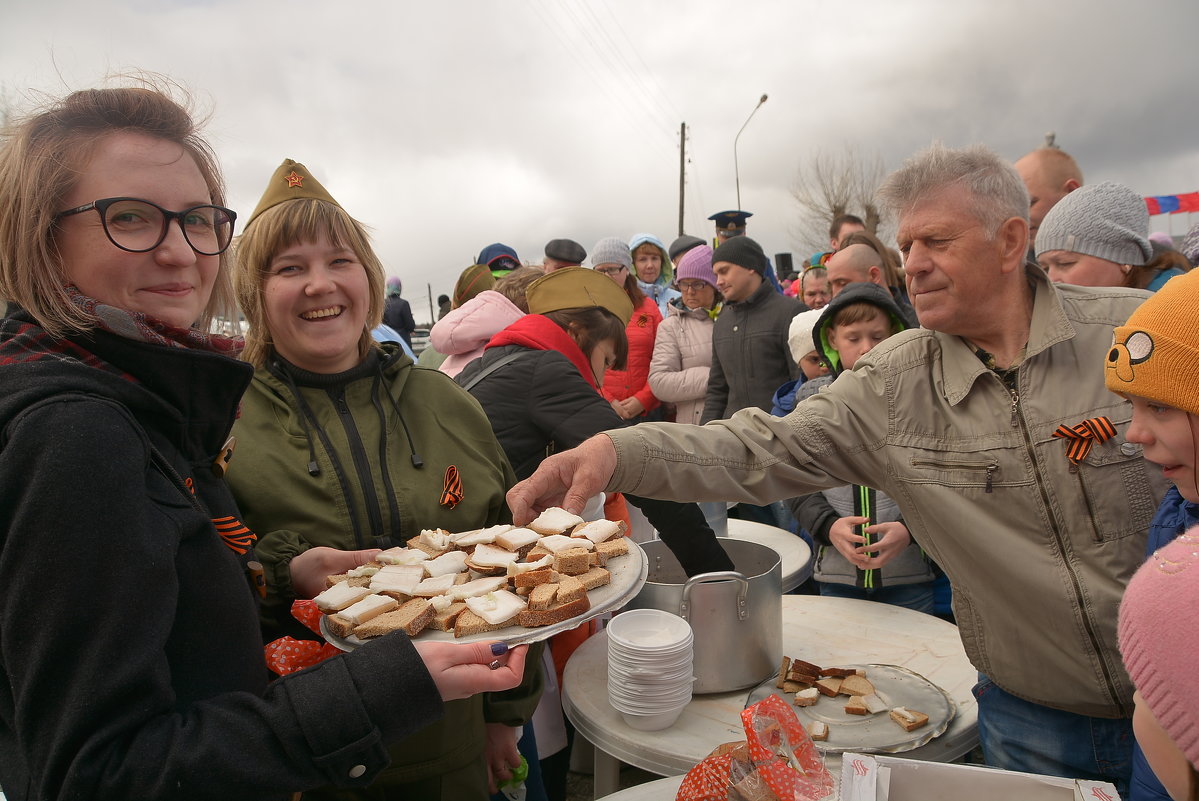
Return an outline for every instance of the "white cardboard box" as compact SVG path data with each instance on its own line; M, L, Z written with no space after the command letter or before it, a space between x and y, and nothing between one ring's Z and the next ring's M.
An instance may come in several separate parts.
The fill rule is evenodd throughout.
M937 763L886 756L845 753L842 757L840 801L1121 801L1115 787L1109 783L1069 779L1000 770L983 766Z

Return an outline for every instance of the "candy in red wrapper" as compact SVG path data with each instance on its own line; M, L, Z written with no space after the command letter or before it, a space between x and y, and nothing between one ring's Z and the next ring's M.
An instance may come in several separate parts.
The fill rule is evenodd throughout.
M339 649L327 643L311 640L300 640L290 637L282 637L267 644L264 648L267 665L270 670L281 676L293 673L316 664L340 653ZM321 613L314 602L310 600L296 600L291 609L293 617L313 632L319 634Z
M806 731L787 702L774 694L744 710L741 715L746 735L746 742L722 745L687 773L675 801L722 801L734 797L766 801L818 801L833 792L834 782Z

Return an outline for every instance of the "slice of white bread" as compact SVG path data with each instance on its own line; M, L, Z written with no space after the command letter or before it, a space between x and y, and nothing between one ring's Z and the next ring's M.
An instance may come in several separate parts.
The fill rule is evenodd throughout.
M904 730L909 732L926 725L929 721L928 715L921 712L904 707L895 707L890 710L890 718L903 728Z
M560 534L584 522L582 518L559 507L548 508L527 526L540 534L547 535Z
M585 595L580 598L570 602L557 605L547 610L525 610L517 615L517 622L521 625L527 627L537 627L555 624L583 614L591 608L589 598Z

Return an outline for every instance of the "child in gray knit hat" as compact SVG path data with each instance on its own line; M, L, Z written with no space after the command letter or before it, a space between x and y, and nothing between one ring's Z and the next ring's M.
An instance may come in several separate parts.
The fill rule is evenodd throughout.
M1144 199L1128 187L1111 181L1082 187L1068 194L1049 211L1038 230L1035 245L1037 260L1054 282L1088 286L1117 286L1143 288L1155 291L1170 278L1181 273L1177 268L1163 269L1148 237L1149 215Z

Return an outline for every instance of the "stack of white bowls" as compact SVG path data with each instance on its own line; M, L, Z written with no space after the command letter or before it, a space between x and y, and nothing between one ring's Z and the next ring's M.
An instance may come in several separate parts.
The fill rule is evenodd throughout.
M674 723L691 700L693 681L693 632L688 622L677 615L656 609L637 609L618 613L607 626L608 646L608 689L610 705L621 713L626 723L633 728L648 731L665 729Z

